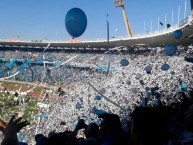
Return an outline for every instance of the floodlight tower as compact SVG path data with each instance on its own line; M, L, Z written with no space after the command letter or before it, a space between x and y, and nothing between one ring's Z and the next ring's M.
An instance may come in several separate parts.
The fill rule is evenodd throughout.
M124 19L127 31L129 39L130 38L132 37L132 32L131 27L128 21L125 10L124 5L124 0L114 0L114 4L116 8L119 7L123 8L122 9Z
M193 21L193 0L190 0L191 10L191 18Z

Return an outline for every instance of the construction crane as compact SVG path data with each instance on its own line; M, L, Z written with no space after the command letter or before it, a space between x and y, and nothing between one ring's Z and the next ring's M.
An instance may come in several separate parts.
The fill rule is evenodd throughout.
M131 38L132 36L132 30L127 18L126 13L124 6L124 0L114 0L114 4L116 8L119 7L123 8L122 9L124 19L126 27L127 32L128 34L128 38Z

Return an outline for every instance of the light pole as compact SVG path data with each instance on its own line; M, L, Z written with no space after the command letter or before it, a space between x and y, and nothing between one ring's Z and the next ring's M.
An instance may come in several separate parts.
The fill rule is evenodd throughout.
M191 19L193 19L193 0L190 0L191 8Z
M108 14L107 15L107 19L106 17L107 23L107 46L109 50L109 27Z

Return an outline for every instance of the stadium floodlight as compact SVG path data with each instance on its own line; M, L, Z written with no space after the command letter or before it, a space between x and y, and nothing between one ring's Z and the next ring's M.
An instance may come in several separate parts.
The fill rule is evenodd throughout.
M124 6L124 0L114 0L114 3L115 7L120 7Z
M124 19L126 27L127 33L128 33L128 37L131 38L132 36L132 32L131 27L128 21L125 10L124 5L124 0L114 0L114 4L116 8L119 7L123 8L122 9Z

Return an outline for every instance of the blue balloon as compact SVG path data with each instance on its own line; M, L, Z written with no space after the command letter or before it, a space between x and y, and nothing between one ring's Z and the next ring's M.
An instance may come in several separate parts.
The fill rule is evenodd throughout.
M171 44L167 44L167 46L166 44L164 49L165 53L169 56L172 56L176 54L176 50L177 50L176 46L175 46Z
M101 96L97 96L96 95L95 100L101 100L102 99Z
M150 89L149 87L145 87L146 92L151 90Z
M99 91L103 94L107 91L105 90L107 89L103 88Z
M85 31L87 26L87 19L86 15L81 9L77 8L74 8L70 9L66 15L65 20L65 26L68 33L74 38L81 36Z
M128 79L126 82L127 85L131 85L131 83Z
M142 80L139 81L139 82L142 86L145 85L144 81Z
M144 68L144 72L145 70L147 74L151 74L152 68L151 66L147 66Z
M175 72L173 71L170 72L171 75L175 75Z
M137 73L135 78L139 80L142 76L141 74Z
M171 67L167 64L163 64L161 67L161 70L166 71Z
M182 34L182 30L177 30L173 32L173 37L176 39L180 39L181 38L183 33Z
M125 100L124 101L125 104L129 104L129 102L127 99Z
M81 109L82 107L80 103L78 102L77 101L76 108L77 109Z
M122 66L128 66L129 64L128 60L126 59L122 59L120 63Z

